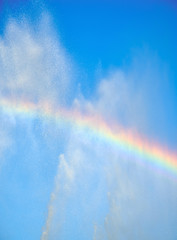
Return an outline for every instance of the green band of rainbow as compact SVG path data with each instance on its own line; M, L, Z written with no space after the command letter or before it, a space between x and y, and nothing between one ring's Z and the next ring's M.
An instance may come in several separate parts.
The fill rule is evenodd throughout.
M105 139L128 151L132 152L137 155L141 157L141 159L148 159L148 162L153 166L168 172L177 177L177 154L169 151L168 149L161 146L156 143L153 143L133 133L122 128L116 124L108 124L104 119L97 115L81 114L78 110L59 108L58 110L47 103L40 103L36 104L31 102L23 101L9 100L2 98L4 99L0 99L0 106L3 111L9 113L14 113L27 116L38 117L46 119L52 119L58 122L64 121L76 125L80 128L87 128L100 137Z

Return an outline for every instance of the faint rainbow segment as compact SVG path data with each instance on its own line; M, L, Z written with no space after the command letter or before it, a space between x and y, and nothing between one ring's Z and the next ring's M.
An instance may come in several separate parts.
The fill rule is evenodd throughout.
M0 104L1 110L7 113L13 113L20 115L28 117L38 117L42 119L50 119L54 120L58 123L62 122L71 124L80 128L86 128L94 134L101 139L107 140L112 144L114 144L125 151L132 153L140 157L141 161L145 161L152 167L171 175L177 179L177 153L171 151L155 142L149 141L145 138L138 135L129 130L123 128L116 123L108 124L101 116L93 114L83 114L77 110L73 109L67 109L60 107L58 108L54 107L47 102L41 102L37 104L25 100L19 101L10 99L0 98Z

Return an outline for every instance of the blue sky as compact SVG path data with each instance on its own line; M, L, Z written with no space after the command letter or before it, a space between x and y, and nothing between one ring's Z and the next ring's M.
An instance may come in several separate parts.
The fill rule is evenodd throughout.
M113 121L132 131L144 136L175 152L177 148L177 65L176 61L177 53L177 7L174 1L150 1L91 1L83 3L76 1L13 1L7 0L0 3L0 98L4 97L21 101L25 100L36 103L47 101L54 108L76 109L85 114L99 114L109 125ZM0 113L0 240L31 240L86 239L101 240L148 239L175 240L177 236L176 224L177 220L177 183L167 174L162 174L145 164L137 164L146 159L140 159L130 151L126 152L106 141L94 135L86 129L81 129L71 124L57 122L37 116L24 115L4 111L1 105Z

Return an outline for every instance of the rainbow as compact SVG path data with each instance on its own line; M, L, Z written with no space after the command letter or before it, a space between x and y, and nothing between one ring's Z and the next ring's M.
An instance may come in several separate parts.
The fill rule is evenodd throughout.
M95 114L83 114L77 110L61 108L62 107L57 108L53 106L46 102L39 102L38 104L31 102L23 100L19 101L10 99L0 98L0 108L2 112L30 117L38 117L44 119L50 119L54 120L58 123L62 122L71 124L80 128L86 128L101 139L108 140L112 144L114 144L120 148L136 155L143 161L148 162L152 167L157 169L163 172L166 172L177 178L177 153L172 152L156 143L149 141L143 137L141 137L129 130L124 129L115 123L108 124L102 117Z

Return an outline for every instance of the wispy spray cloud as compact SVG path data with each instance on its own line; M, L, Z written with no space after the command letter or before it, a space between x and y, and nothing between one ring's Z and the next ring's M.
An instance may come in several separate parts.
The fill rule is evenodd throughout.
M0 64L1 77L0 75L1 87L1 95L9 96L16 98L25 98L34 101L45 101L45 99L50 102L64 103L66 97L71 76L70 74L71 70L69 60L66 53L61 45L52 29L49 16L47 15L43 15L40 22L36 26L35 28L31 26L27 20L25 19L18 21L11 19L7 25L4 35L0 40L0 55L1 59Z
M71 60L58 39L57 35L52 27L52 20L48 14L44 13L39 19L38 23L34 26L28 21L27 17L17 19L9 18L8 22L0 39L0 84L1 82L0 91L0 98L7 98L22 101L25 99L34 103L46 102L51 105L65 105L70 98L71 92L69 89L71 79L73 79L72 74ZM13 115L9 115L8 118L12 126L15 126L15 122L16 120Z

